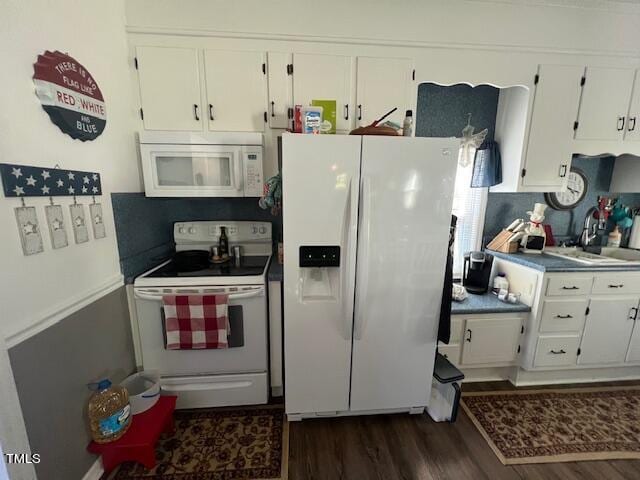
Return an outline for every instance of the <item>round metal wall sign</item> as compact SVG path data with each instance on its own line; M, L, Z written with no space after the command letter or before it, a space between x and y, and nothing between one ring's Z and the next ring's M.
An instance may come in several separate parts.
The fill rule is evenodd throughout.
M106 110L103 96L93 76L78 62L68 55L57 51L53 52L47 51L43 54L38 56L37 61L34 65L34 81L36 88L36 93L44 109L54 124L71 137L82 141L93 140L103 132L106 124Z

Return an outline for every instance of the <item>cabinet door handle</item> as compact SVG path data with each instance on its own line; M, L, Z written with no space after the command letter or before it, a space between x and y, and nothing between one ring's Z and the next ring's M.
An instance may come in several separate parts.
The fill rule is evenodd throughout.
M347 120L349 119L349 106L350 105L346 104L344 106L344 119Z
M213 110L213 105L211 104L208 105L209 111L209 117L211 121L215 120Z
M623 288L624 286L624 284L610 284L609 283L608 288Z
M555 318L564 319L568 319L573 318L573 316L569 314L565 315L556 315Z
M358 106L358 115L357 119L360 120L362 120L362 106L360 103Z
M634 307L632 309L631 307L629 319L631 319L635 321L637 320L638 312L638 308Z
M273 101L271 101L271 117L275 117L275 102Z
M467 336L466 340L467 342L471 342L472 340L472 331L469 329L467 329Z
M198 105L196 104L193 105L194 117L196 121L198 121L200 120L199 116Z
M565 353L567 352L563 349L558 350L560 351L552 350L550 350L549 353L555 355L567 354Z
M568 286L563 286L562 289L565 290L579 290L579 287L575 286L567 287Z
M624 116L619 116L617 120L617 130L620 131L624 130L625 121L626 117Z
M560 178L564 178L566 176L567 170L567 165L561 165L560 168L560 175L559 173Z
M636 117L634 116L635 117L630 117L628 123L628 131L632 131L635 130L636 122Z

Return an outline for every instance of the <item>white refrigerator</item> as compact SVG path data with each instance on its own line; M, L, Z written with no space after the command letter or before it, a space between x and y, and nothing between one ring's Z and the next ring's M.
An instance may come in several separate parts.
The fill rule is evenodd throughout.
M459 139L368 136L285 134L282 139L284 278L284 325L285 407L290 421L310 417L397 412L421 413L429 400L435 355L440 306L443 287Z

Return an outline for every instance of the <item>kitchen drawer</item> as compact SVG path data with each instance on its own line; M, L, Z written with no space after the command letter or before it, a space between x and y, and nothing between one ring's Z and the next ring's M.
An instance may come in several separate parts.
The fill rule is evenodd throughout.
M447 344L449 345L442 344L438 344L438 352L450 361L454 365L458 366L460 362L460 358L461 348L460 344Z
M534 367L554 367L573 366L577 364L577 351L579 347L580 339L578 334L573 336L539 336L534 361Z
M597 275L594 280L592 292L594 294L640 294L640 275L623 275L608 274L606 275Z
M463 331L463 327L464 317L460 316L455 316L451 316L451 325L450 344L458 344L462 341Z
M585 295L590 293L593 280L592 276L559 275L549 278L547 285L546 294L548 296L568 296Z
M543 303L542 313L539 328L540 332L552 333L555 332L578 332L582 330L584 325L588 300L574 300L554 299L552 300L545 300Z

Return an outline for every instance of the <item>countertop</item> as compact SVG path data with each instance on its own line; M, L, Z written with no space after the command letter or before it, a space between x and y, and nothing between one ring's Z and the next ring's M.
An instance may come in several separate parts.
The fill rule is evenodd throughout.
M571 272L594 271L640 271L640 265L609 265L603 266L582 264L572 260L546 254L528 254L519 252L510 254L499 252L487 251L497 258L503 259L518 264L540 271L549 272Z
M491 293L480 295L470 293L464 301L460 302L452 301L452 315L469 314L502 313L507 313L530 312L532 308L522 303L510 304L498 300L497 296Z

